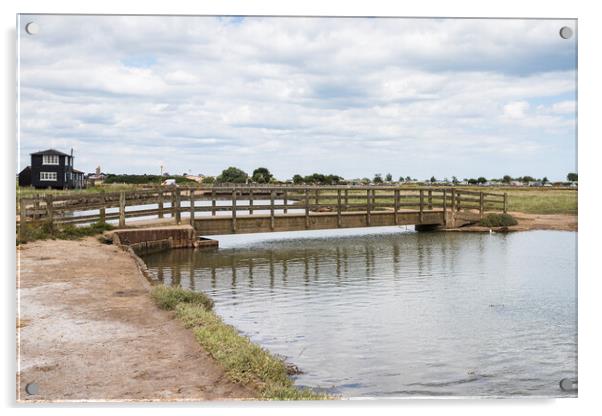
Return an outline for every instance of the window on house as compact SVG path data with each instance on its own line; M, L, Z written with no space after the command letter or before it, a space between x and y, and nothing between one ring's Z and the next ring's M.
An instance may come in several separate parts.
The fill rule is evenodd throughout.
M40 172L40 180L43 181L57 181L57 172Z
M59 163L59 156L57 155L43 155L43 164L46 165L58 165Z

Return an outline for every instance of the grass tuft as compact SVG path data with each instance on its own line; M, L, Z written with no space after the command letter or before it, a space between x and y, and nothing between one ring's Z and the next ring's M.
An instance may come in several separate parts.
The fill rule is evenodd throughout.
M479 225L486 227L501 227L517 225L518 223L516 219L512 216L508 214L497 214L491 213L486 215L480 220Z
M184 289L178 286L174 287L159 285L154 287L151 293L151 296L155 302L161 309L170 310L174 310L181 303L191 305L200 306L207 310L211 310L213 307L213 300L208 297L204 293L196 292Z
M235 382L245 385L251 386L261 393L261 398L271 400L321 400L331 398L325 394L316 393L312 390L297 388L289 378L286 363L259 346L251 342L249 338L243 336L233 327L224 323L211 309L213 302L208 306L198 299L209 299L203 294L176 287L156 286L152 292L152 296L158 306L164 309L174 309L177 317L181 320L187 328L191 328L198 342L214 359L220 363L230 378Z

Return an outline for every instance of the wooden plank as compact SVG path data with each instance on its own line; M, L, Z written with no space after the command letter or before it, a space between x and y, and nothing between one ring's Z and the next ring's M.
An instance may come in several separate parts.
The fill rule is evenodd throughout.
M479 215L481 219L483 218L484 208L484 196L483 192L480 193L479 210Z
M428 210L432 210L433 208L433 196L432 191L430 188L428 191Z
M45 197L45 199L47 216L47 220L52 224L54 220L54 210L53 212L54 207L53 196L54 195L50 194Z
M507 213L508 207L508 194L506 193L504 193L503 208L503 212L506 213Z

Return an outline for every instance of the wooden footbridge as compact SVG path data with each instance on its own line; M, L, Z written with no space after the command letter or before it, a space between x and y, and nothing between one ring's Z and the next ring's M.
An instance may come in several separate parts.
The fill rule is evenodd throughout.
M495 193L449 187L410 188L390 186L242 186L221 187L159 187L141 190L91 193L85 192L69 195L37 195L18 199L18 220L29 222L45 221L57 224L82 224L98 222L110 222L122 228L134 225L142 220L157 220L171 218L176 224L190 223L199 235L208 235L366 227L404 225L415 225L418 230L440 227L451 228L478 221L486 212L507 212L508 194Z

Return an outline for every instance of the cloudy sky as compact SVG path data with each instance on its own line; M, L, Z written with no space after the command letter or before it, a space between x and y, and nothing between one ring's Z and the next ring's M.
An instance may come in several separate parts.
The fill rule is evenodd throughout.
M331 18L44 16L22 15L19 22L20 84L20 166L28 165L29 153L51 147L67 152L74 147L76 168L89 172L99 164L106 173L158 173L162 164L169 173L189 172L215 175L229 165L250 171L259 166L267 166L279 178L290 178L293 174L334 173L347 178L370 177L377 173L427 178L523 175L561 179L576 168L576 36L566 41L558 35L561 26L577 27L574 20L484 20L369 18ZM39 34L28 36L23 27L32 20L39 24Z

